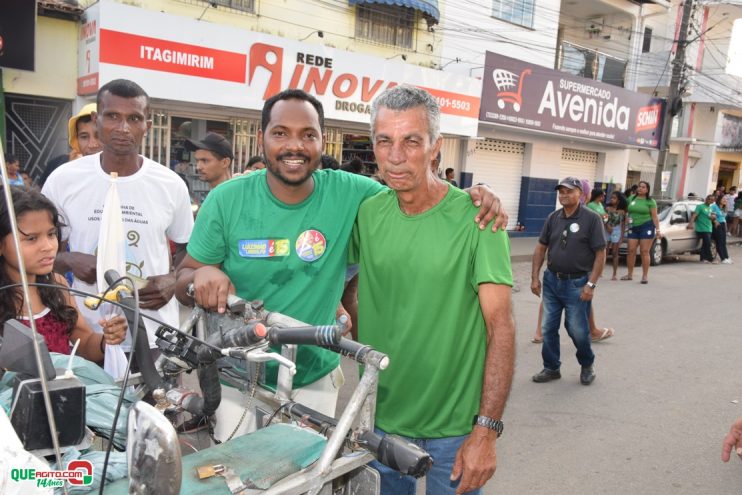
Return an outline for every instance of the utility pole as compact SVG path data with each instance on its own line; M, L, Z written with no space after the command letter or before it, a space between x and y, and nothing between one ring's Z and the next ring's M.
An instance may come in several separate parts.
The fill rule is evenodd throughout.
M669 150L669 140L672 128L673 117L680 111L682 104L680 97L680 88L684 82L685 58L688 30L694 0L684 0L680 29L678 31L677 48L673 60L671 77L663 122L663 127L661 137L654 184L652 190L661 194L662 173L665 167Z

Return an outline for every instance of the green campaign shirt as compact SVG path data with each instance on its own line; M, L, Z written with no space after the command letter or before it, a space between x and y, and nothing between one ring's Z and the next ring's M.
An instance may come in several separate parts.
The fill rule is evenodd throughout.
M385 191L366 201L361 207L354 232L350 259L360 263L358 341L372 346L390 357L389 368L380 372L375 424L384 431L416 438L438 438L464 435L471 432L473 416L478 414L486 350L486 329L478 299L479 283L512 284L509 242L506 232L480 231L472 220L477 210L466 193L449 185L448 193L438 205L420 215L408 216L401 212L394 190Z
M340 171L318 170L313 173L315 188L311 195L301 203L293 205L283 203L274 197L268 188L265 170L229 180L211 191L200 209L187 249L193 259L206 264L219 264L232 281L239 296L248 300L261 299L268 310L282 313L312 325L333 324L344 285L348 243L360 203L384 188L378 183L365 177ZM339 354L312 346L300 346L297 355L297 372L294 378L294 387L301 387L320 379L339 365ZM275 386L278 366L270 361L266 366L267 385Z
M632 221L632 226L636 227L652 220L650 209L655 209L656 211L657 205L654 199L639 198L635 196L631 196L628 200L628 213Z
M697 216L695 222L695 232L712 232L712 222L710 217L711 211L711 207L702 202L701 204L697 205L694 212Z
M602 203L596 202L590 202L586 204L586 207L599 214L602 218L606 213L605 209Z

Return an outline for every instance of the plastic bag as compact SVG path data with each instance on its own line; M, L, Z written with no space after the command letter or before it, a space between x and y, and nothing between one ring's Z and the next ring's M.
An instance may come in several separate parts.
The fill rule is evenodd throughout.
M120 202L116 184L117 176L112 174L110 178L110 185L104 203L101 219L96 265L98 290L102 292L108 288L104 275L107 270L114 269L122 276L126 274L125 250L126 246ZM120 345L106 345L104 356L104 370L116 379L123 378L127 364L126 357ZM101 304L99 311L101 317L107 320L120 313L120 309L110 304Z

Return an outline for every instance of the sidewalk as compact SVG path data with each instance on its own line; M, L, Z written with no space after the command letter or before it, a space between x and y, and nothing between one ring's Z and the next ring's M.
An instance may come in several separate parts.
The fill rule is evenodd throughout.
M537 243L538 241L538 237L510 236L511 262L521 262L530 261ZM730 236L727 239L727 245L735 245L742 244L742 238Z

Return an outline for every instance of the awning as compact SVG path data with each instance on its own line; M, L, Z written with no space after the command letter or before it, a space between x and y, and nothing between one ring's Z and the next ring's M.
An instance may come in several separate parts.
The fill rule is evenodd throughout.
M429 24L434 24L439 22L440 14L437 0L349 0L349 5L362 4L378 4L395 5L414 9L421 12L427 19Z

